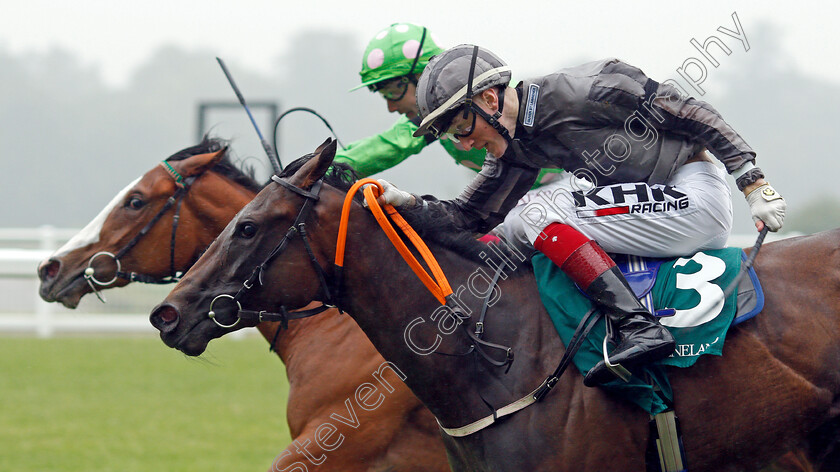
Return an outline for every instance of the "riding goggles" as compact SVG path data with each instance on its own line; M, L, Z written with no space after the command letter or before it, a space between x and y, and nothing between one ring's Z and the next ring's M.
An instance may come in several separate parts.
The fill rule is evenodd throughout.
M459 142L459 138L467 137L472 134L475 128L477 113L472 110L467 110L462 109L454 111L455 113L448 114L444 119L439 120L429 127L430 132L438 139L448 139L454 142ZM462 114L464 115L456 124L456 119Z
M408 76L404 76L389 80L384 81L369 85L368 87L371 91L380 93L386 100L394 102L401 101L406 94L410 80Z

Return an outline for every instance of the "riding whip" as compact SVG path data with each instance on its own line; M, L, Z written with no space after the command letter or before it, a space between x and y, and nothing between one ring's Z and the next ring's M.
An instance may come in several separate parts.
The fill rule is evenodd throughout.
M728 297L738 285L744 274L748 273L753 264L762 245L769 228L766 224L762 230L761 230L753 247L747 259L741 268L741 270L736 277L724 291L724 298Z
M274 170L275 174L279 174L282 170L282 164L279 159L279 158L271 146L264 138L250 110L247 105L245 100L225 64L221 58L216 58L239 101L244 108L259 138L265 152Z

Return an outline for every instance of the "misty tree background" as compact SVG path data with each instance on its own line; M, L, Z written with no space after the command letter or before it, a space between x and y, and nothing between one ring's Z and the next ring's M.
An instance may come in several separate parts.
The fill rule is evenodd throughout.
M202 101L235 101L235 96L210 51L162 47L119 88L105 84L99 71L60 48L45 54L18 56L0 48L0 227L28 227L48 224L59 227L80 227L87 223L118 190L171 154L197 142L197 109ZM777 42L778 31L767 24L750 35L751 50L727 61L719 70L711 70L703 100L709 101L759 153L759 164L789 204L786 231L812 232L840 226L840 188L836 184L840 163L832 154L840 85L811 78L795 70ZM299 35L283 55L276 58L269 74L255 72L239 65L235 57L223 58L248 102L275 101L281 111L300 106L316 109L330 122L344 144L387 129L398 117L387 112L385 101L364 90L347 92L357 84L361 51L359 39L344 33L312 31ZM471 171L455 166L439 145L434 145L381 176L408 190L448 198L455 197L473 175ZM243 164L254 167L260 179L267 179L271 168L243 109L216 110L208 116L210 134L230 140L234 153ZM295 113L282 120L278 136L280 158L286 163L310 151L331 134L314 115ZM754 232L748 209L732 183L736 215L735 233ZM547 73L571 64L532 64L528 70L514 72L519 77ZM260 128L269 141L274 117L254 109ZM581 62L598 58L580 57Z

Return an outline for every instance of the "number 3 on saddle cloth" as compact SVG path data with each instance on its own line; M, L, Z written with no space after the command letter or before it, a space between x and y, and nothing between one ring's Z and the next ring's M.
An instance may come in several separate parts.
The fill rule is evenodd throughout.
M644 367L644 372L635 372L628 383L617 379L602 386L632 401L653 415L667 410L674 397L663 366L690 367L702 354L721 355L727 328L754 316L763 308L764 297L755 272L751 267L747 277L742 277L738 288L724 299L724 291L737 276L747 255L739 248L726 248L719 250L701 251L689 257L670 259L651 259L632 256L617 256L616 261L636 294L651 311L657 313L659 321L674 335L677 345L674 353L669 357ZM583 295L559 267L540 253L536 253L532 260L541 298L564 344L568 344L583 317L595 306ZM602 317L584 340L573 361L581 373L585 373L603 358L602 348L606 330L605 322Z

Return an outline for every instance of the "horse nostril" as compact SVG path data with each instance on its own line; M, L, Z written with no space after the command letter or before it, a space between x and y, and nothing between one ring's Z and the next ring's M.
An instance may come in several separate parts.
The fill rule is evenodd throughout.
M61 264L58 260L50 259L41 263L38 268L38 272L39 278L43 281L47 281L52 279L56 277L60 270Z
M164 333L167 333L175 329L178 323L179 317L179 312L175 307L169 304L163 304L155 309L150 316L150 322L155 328Z
M178 313L174 308L170 307L166 307L160 311L159 315L161 319L164 323L170 323L174 321L178 318Z

